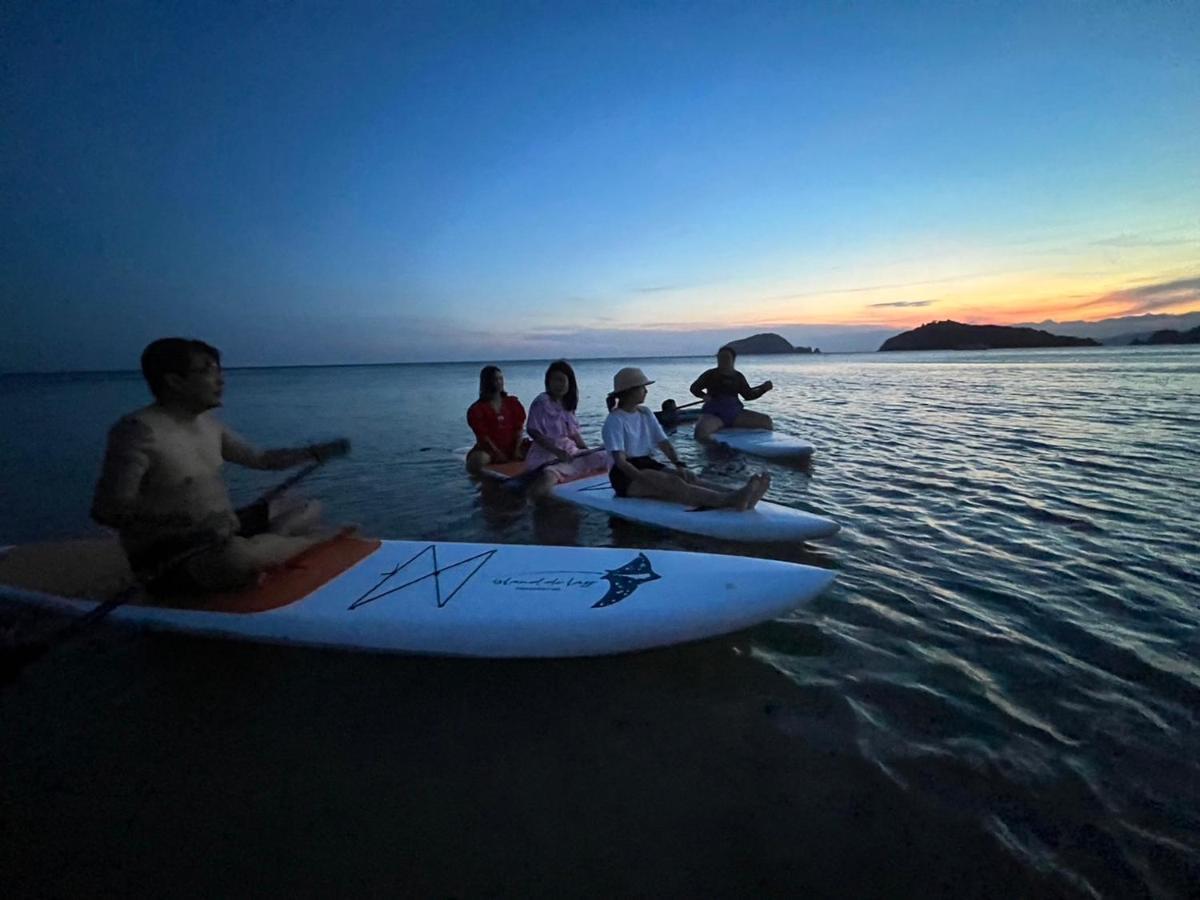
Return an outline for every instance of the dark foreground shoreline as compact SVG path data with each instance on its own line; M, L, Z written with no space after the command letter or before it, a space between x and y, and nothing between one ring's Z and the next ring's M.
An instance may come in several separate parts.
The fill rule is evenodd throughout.
M846 706L830 692L802 690L754 654L748 635L629 656L573 661L505 662L394 657L249 645L106 628L41 660L1 694L4 840L0 858L9 896L237 896L281 891L291 895L494 896L1069 896L1060 880L1037 880L954 805L954 790L939 798L903 790L871 761L845 753Z

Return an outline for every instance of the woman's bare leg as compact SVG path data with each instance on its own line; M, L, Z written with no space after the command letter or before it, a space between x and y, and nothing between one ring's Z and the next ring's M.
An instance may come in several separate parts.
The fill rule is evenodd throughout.
M767 471L762 471L751 477L748 481L746 486L753 485L746 508L752 508L765 494L771 485L771 476ZM719 493L727 493L730 489L723 485L701 479L689 473L681 476L692 485Z
M637 478L631 481L628 490L628 496L638 498L663 499L689 506L748 509L754 492L753 479L739 490L714 490L689 483L674 473L658 470L640 470Z
M697 441L706 441L710 439L712 434L719 430L723 427L723 421L717 416L705 413L701 415L696 424L694 431L694 436Z
M468 455L466 459L466 467L468 472L473 475L478 475L482 472L483 468L491 463L491 457L486 451L480 450L473 450Z
M736 418L732 427L740 428L755 429L773 430L773 421L769 415L748 410L742 410Z
M728 486L712 482L700 480L695 483L697 486L718 492L727 492L733 489ZM761 472L749 478L744 486L756 483L764 477ZM765 483L768 488L770 484L769 476L766 476L767 479Z

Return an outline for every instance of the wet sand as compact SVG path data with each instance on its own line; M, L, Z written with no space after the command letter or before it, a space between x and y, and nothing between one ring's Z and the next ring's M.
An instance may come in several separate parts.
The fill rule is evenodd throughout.
M538 896L1030 896L1056 890L1010 860L971 820L901 789L868 761L847 755L843 706L813 690L803 692L752 653L747 635L629 656L575 661L507 662L413 658L247 645L106 627L38 661L1 694L4 843L1 859L9 896L230 896L282 891L293 895Z

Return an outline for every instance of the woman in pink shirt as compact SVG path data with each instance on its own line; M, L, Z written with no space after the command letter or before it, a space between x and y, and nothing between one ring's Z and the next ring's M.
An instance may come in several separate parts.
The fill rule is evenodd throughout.
M545 391L534 400L529 409L526 430L532 441L526 460L526 471L544 466L543 473L529 489L534 497L544 496L558 483L607 470L607 457L602 448L590 449L580 433L575 413L578 403L578 391L575 373L567 361L559 360L549 364L544 377Z

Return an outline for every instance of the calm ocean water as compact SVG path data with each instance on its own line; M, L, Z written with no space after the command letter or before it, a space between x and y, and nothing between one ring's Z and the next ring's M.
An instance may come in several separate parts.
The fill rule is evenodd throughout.
M754 547L749 553L837 569L836 585L814 605L730 640L609 660L508 664L382 658L121 633L115 628L41 663L3 696L4 750L24 786L5 788L6 805L31 834L54 834L49 809L83 811L87 828L150 841L160 822L191 821L159 797L177 753L201 783L237 785L211 798L174 775L173 788L212 817L263 815L246 771L274 773L273 804L291 804L256 852L336 825L295 796L314 796L361 832L376 827L425 841L424 878L402 886L431 893L523 893L536 875L548 892L576 883L581 891L894 895L919 889L932 895L1195 896L1200 887L1200 349L1108 349L740 359L751 384L770 377L777 388L753 406L819 448L810 466L780 466L697 446L686 430L675 436L680 453L715 478L739 479L763 466L774 474L773 500L835 518L844 531L814 545ZM662 532L551 504L535 508L470 482L448 451L471 441L463 415L476 390L477 364L229 370L223 418L255 443L274 446L347 434L355 451L305 484L333 518L390 538L625 546L745 554L744 546ZM93 533L85 516L108 424L146 399L137 373L0 377L0 544ZM625 361L580 361L580 418L588 438L597 438L613 371ZM640 360L654 384L648 402L681 401L707 359ZM505 363L508 388L528 404L540 390L544 363ZM639 835L563 843L549 831L577 828L598 807L594 826ZM449 832L491 836L475 875ZM280 476L230 472L236 500L249 499ZM76 871L96 873L112 847L98 839L77 849ZM122 786L109 796L62 774L99 767ZM328 849L307 863L317 877L343 875L344 858ZM33 851L33 837L13 865L49 872L51 851ZM402 756L407 780L377 759L381 740ZM95 790L122 809L119 828L95 810ZM273 749L275 766L238 747L244 739ZM147 777L121 767L129 753L153 762ZM324 781L312 770L314 753L329 761ZM559 864L531 862L531 852L573 861ZM387 808L379 796L404 797L402 809ZM483 813L465 795L495 800ZM210 834L201 847L229 850ZM651 757L650 744L679 756Z

